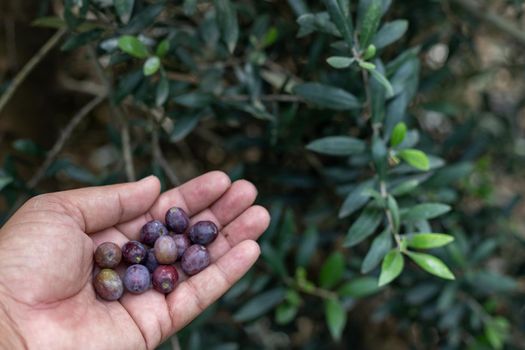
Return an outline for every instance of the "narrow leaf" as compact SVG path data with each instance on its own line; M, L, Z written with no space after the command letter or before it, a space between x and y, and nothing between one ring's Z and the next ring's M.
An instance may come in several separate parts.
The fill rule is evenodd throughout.
M339 301L334 299L329 299L325 301L325 315L328 328L333 339L337 341L341 340L342 333L346 324L347 320L347 316L346 311Z
M320 274L319 281L320 286L328 289L334 287L341 279L345 270L345 266L344 257L341 252L334 252L328 257L324 263L321 268Z
M420 233L410 237L407 242L409 247L420 249L428 249L440 247L444 246L454 241L454 237L446 234L436 233Z
M345 284L337 290L338 296L357 298L362 298L373 294L379 291L377 280L375 277L362 277L353 279Z
M418 265L423 269L429 273L444 279L454 280L455 278L453 274L445 264L438 258L434 256L427 254L411 252L407 252L407 255Z
M143 72L145 76L149 76L154 74L159 70L161 63L160 64L160 60L157 56L153 56L148 58L145 62L143 66Z
M148 50L144 44L140 40L134 36L124 35L119 38L118 45L121 50L130 55L137 58L145 58L149 55Z
M385 88L387 95L389 98L393 96L394 92L393 88L391 84L386 77L375 69L371 69L370 72L373 78L377 81Z
M352 33L352 26L351 17L345 11L344 4L342 3L346 0L324 0L325 6L326 6L331 19L346 42L350 48L353 46Z
M383 48L391 44L399 39L404 35L408 28L408 21L404 20L397 20L392 22L388 22L383 25L373 38L372 43L379 49Z
M339 69L341 69L349 67L355 60L356 59L351 57L337 56L332 56L327 59L327 63L334 68Z
M263 315L277 305L282 302L285 294L284 290L281 288L278 288L265 292L251 299L238 310L233 316L234 320L238 322L243 322L248 321L254 319Z
M130 20L134 5L135 0L114 0L114 5L117 13L122 23L127 24Z
M403 269L404 265L404 259L402 253L397 249L392 249L385 257L383 260L381 271L378 284L380 287L389 283L399 276Z
M427 171L430 169L430 162L427 155L423 152L419 150L413 149L406 149L399 152L398 155L409 164L415 168L420 170Z
M391 138L390 142L392 147L395 147L402 143L405 138L407 130L406 124L403 122L399 122L401 123L396 124L392 132Z
M344 136L330 136L332 137L327 137L316 140L310 143L306 147L307 149L315 152L327 155L338 156L346 156L363 153L366 147L365 143L361 140L355 138Z
M169 95L170 85L169 86L169 81L166 75L161 73L161 77L157 85L156 92L156 96L155 100L156 106L161 106L166 102Z
M348 110L360 108L361 104L355 96L344 90L339 88L318 83L303 83L295 86L293 90L295 93L303 98L308 102L312 103L320 107L336 110Z
M383 213L379 210L370 206L364 209L364 210L356 221L352 225L348 231L347 235L344 242L344 247L350 247L356 245L374 233L377 228L381 222L383 217Z
M368 273L377 267L386 254L391 250L392 246L392 237L391 233L389 229L385 229L383 232L374 239L368 252L363 261L361 268L361 273Z
M361 48L367 48L377 31L382 13L382 1L378 0L372 0L372 3L370 4L362 21L361 27L359 35Z
M451 207L445 204L437 203L426 203L422 204L416 205L407 210L403 212L401 216L404 221L412 222L431 219L435 218L444 214L450 211Z
M360 184L352 191L348 194L343 203L340 209L339 214L339 218L343 218L352 214L359 209L365 205L369 200L369 195L364 193L365 190L374 187L374 181L370 180Z
M217 20L218 24L221 34L223 40L226 44L230 53L233 53L239 36L239 27L238 23L236 10L233 4L230 0L214 0L217 12Z

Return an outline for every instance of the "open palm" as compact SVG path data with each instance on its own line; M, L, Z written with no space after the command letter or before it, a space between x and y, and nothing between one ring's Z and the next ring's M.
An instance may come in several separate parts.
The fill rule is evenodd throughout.
M260 252L258 245L254 242L268 226L270 216L264 208L252 205L256 196L255 186L243 180L232 183L223 172L209 172L161 195L159 181L154 177L149 177L138 182L60 192L38 196L28 201L0 230L0 305L9 321L27 347L49 349L91 348L98 349L151 349L188 323L232 286L255 262ZM96 297L92 284L93 252L97 245L106 241L112 241L120 245L131 239L138 239L140 229L148 220L164 218L164 213L172 206L182 207L191 217L191 221L212 220L222 231L209 248L212 264L202 272L181 282L171 294L164 295L152 290L140 295L125 294L118 302L107 302Z

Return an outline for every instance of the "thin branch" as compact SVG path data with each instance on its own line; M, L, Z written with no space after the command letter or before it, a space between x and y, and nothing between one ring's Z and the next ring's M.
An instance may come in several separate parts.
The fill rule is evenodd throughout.
M471 14L477 18L481 20L486 22L499 30L504 32L513 38L521 44L525 45L525 31L514 24L508 20L489 11L477 5L475 1L469 0L450 0L460 6L466 10Z
M122 110L117 106L113 106L113 111L116 115L121 125L121 134L122 148L125 164L125 168L126 174L128 181L135 181L136 179L131 147L130 135L129 130L129 126L127 120L124 116Z
M170 182L174 187L180 185L180 181L177 176L175 172L169 164L164 155L161 148L159 139L159 135L157 127L154 127L152 131L152 146L153 156L155 160L163 170L168 178Z
M21 84L29 74L36 66L51 50L60 40L65 33L66 33L66 29L59 29L40 49L25 65L18 73L4 93L0 97L0 112L1 112L14 93Z
M95 49L89 45L88 49L95 67L97 74L107 89L109 100L109 104L113 114L117 119L120 124L121 139L122 145L122 150L125 166L125 170L128 181L135 181L136 179L131 147L129 127L122 108L116 105L111 97L113 96L114 92L112 84L107 76L96 55Z
M61 134L54 145L48 153L44 162L32 178L27 182L28 188L33 189L43 178L48 168L52 163L63 148L66 142L70 137L73 131L88 114L106 98L105 94L96 97L83 107L75 114Z
M106 99L107 95L105 93L94 98L77 112L68 123L53 146L48 152L44 161L35 173L27 183L27 188L30 190L34 189L44 177L48 169L56 159L58 155L62 150L65 144L71 136L73 132L76 128L93 109ZM8 214L7 219L21 206L28 196L27 194L23 194L18 198Z

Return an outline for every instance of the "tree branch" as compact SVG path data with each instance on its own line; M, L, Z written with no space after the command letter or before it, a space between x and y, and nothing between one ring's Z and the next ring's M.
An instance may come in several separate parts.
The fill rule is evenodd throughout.
M48 169L53 163L76 128L93 109L106 99L107 95L105 93L94 98L74 115L60 135L56 142L47 154L45 160L35 173L27 183L27 188L30 190L34 189L44 177ZM21 206L28 196L26 193L17 198L6 217L8 218Z
M17 74L14 78L9 86L4 93L0 97L0 112L1 112L14 93L21 84L29 74L36 66L50 51L59 41L66 32L66 29L59 29L40 49L25 65Z
M180 181L177 176L175 172L169 164L167 160L165 159L164 155L160 146L159 135L157 127L155 126L152 131L152 150L154 159L159 165L162 168L170 182L174 186L180 185Z
M124 158L125 170L128 181L135 181L136 179L130 140L129 126L123 112L121 107L116 105L111 97L112 97L114 92L111 81L107 77L103 68L98 60L95 50L91 45L88 49L95 67L97 74L107 89L107 95L109 97L109 104L113 114L117 119L120 126L121 137L123 158Z

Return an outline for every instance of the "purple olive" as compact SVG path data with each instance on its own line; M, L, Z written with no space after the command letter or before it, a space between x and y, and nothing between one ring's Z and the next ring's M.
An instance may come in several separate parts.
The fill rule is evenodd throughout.
M97 294L103 299L110 301L118 300L122 296L123 292L123 284L121 279L117 272L111 269L106 268L99 271L96 275L93 280L93 285Z
M148 253L146 257L142 263L145 267L146 266L150 273L154 273L153 272L159 264L155 256L154 249L152 248L148 250Z
M122 254L121 250L119 246L112 242L105 242L100 244L95 251L94 256L95 261L98 266L102 268L113 268L117 266L120 262L122 258Z
M154 246L155 256L159 264L170 264L174 263L177 259L178 255L177 254L178 252L176 244L174 240L171 236L165 235L167 236L162 236L157 239Z
M140 241L146 245L153 246L155 242L160 236L168 234L168 230L162 222L158 220L153 220L146 223L142 228L140 234Z
M172 236L176 244L178 253L178 258L182 257L185 251L191 244L191 242L187 235L183 234L175 234Z
M151 276L148 270L144 265L135 264L128 267L125 273L123 280L124 285L127 291L134 294L140 294L144 292L149 288L151 281Z
M185 211L181 208L176 207L172 207L166 212L165 219L166 224L168 228L176 234L181 234L185 232L189 225L189 218Z
M131 264L138 264L142 262L145 258L147 254L147 250L145 246L141 243L137 241L128 241L122 248L122 255L125 261Z
M193 275L201 271L207 267L210 263L210 256L207 248L201 245L196 244L189 247L185 252L182 258L181 263L181 267L184 272L188 275Z
M213 222L209 221L199 221L189 228L189 237L192 242L196 244L207 245L215 240L218 234L218 228Z
M154 271L152 276L152 280L153 288L159 292L164 293L170 293L175 287L176 283L178 280L178 273L176 269L173 265L159 265Z

